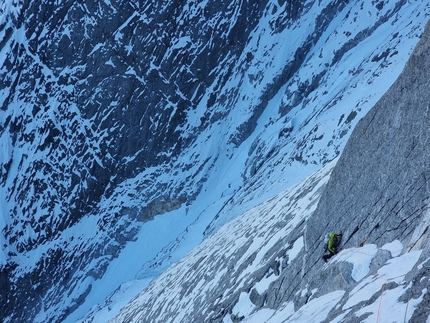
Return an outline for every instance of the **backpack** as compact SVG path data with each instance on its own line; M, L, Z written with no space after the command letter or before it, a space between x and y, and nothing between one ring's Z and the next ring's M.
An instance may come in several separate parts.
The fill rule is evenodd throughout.
M328 244L329 240L332 240L335 246L337 244L337 240L335 235L334 238L331 238L330 235L334 235L334 233L330 232L331 233L327 233L324 238L324 250L327 251L328 251Z
M329 233L327 233L324 238L324 251L328 251L328 242L330 239Z

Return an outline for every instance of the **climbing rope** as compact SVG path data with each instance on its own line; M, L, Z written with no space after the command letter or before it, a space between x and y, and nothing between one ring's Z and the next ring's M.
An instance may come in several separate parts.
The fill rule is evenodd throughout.
M380 313L382 301L384 290L385 292L385 286L388 281L388 280L380 276L376 273L374 273L374 276L379 279L384 280L384 282L381 288L381 294L379 302L377 315L376 322L377 323L379 322Z
M383 294L385 290L385 285L391 280L397 279L398 278L403 277L407 274L400 275L395 277L392 277L387 279L383 277L382 277L376 273L373 273L374 276L379 279L383 280L384 282L381 288L381 294L378 309L376 323L380 322L379 321L381 306L382 302ZM405 314L405 320L406 318L406 312ZM407 312L407 309L406 310Z
M383 295L385 291L385 287L387 283L391 280L405 276L405 274L395 277L388 278L381 277L377 272L372 274L378 279L380 279L384 281L384 282L381 287L381 295L379 301L377 315L376 319L376 323L379 323L379 319L381 315L381 309L383 297ZM371 256L371 255L364 253L361 249L360 251L361 255L360 256L360 260L361 268L363 268L363 254L364 254ZM357 248L363 247L366 243L368 239L367 237L366 239L359 243L356 247ZM406 321L407 310L407 306L406 309L406 313L405 311L404 321ZM401 250L398 250L395 252L404 250L404 246Z
M381 287L381 293L379 301L378 308L376 315L376 323L379 323L379 320L381 316L381 310L383 299L383 295L385 291L386 285L389 281L402 277L403 277L407 274L400 275L396 277L387 278L380 276L377 272L375 273L376 272L372 273L377 279L382 279L383 283ZM355 248L360 250L353 251L355 250L351 250L352 253L355 253L360 252L360 261L361 269L363 269L363 255L372 256L374 256L374 254L370 254L363 252L362 248L367 244L368 238L366 238L361 242L356 245ZM393 250L395 251L389 250L392 254L396 254L401 251L405 250L406 247L401 248L403 249L397 250ZM408 301L406 308L406 310L404 318L404 322L406 322L407 313L408 307L409 302Z

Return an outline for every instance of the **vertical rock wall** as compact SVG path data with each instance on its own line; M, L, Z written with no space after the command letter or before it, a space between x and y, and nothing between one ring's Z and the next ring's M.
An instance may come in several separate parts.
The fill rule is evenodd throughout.
M430 58L428 54L430 49L430 24L427 24L424 34L412 54L402 73L388 91L356 126L333 172L314 215L307 223L307 243L308 249L305 276L312 267L320 268L323 264L321 258L323 236L328 230L343 231L342 248L355 247L362 242L375 244L379 246L397 239L401 241L405 247L403 252L407 252L415 248L423 249L422 258L428 257L430 179L430 84L428 76L430 71Z

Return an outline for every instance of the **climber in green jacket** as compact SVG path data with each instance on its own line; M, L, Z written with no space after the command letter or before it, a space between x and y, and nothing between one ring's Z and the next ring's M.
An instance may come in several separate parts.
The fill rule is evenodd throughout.
M326 245L325 243L326 248L329 252L329 254L325 255L322 257L325 262L332 257L337 253L337 248L340 241L340 239L342 236L342 232L338 234L334 233L335 232L331 232L327 235L326 240Z

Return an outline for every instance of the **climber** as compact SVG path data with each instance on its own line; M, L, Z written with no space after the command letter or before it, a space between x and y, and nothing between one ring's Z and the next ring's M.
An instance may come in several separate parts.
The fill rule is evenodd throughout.
M325 262L336 254L338 245L342 236L342 231L338 234L334 233L335 232L331 232L327 235L325 243L326 252L328 249L329 253L329 254L323 256L322 258Z

